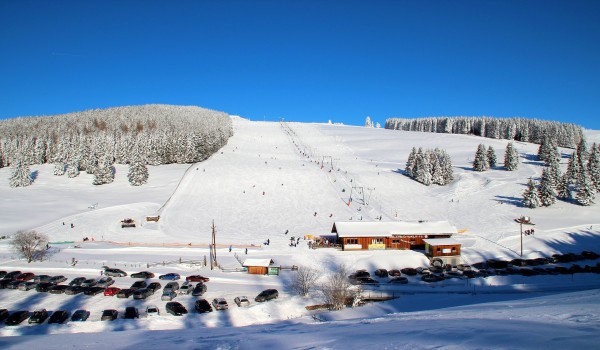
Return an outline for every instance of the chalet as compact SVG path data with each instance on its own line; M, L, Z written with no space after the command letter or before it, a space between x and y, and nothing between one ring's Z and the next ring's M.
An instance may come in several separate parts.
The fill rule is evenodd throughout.
M245 260L242 266L247 268L248 273L251 274L274 275L278 275L281 267L275 265L273 259L260 259L250 258Z
M335 222L331 232L336 234L338 244L340 244L343 250L407 249L425 249L425 240L436 238L449 238L454 234L458 232L456 227L445 221L434 221L404 222Z
M424 239L426 255L433 259L440 259L443 263L455 265L460 263L461 245L458 241L452 238L439 238L435 239Z

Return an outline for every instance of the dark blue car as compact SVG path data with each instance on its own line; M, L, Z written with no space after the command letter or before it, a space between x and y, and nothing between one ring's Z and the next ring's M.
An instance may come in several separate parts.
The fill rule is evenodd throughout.
M180 279L180 275L176 273L167 273L169 274L161 275L160 274L159 279L164 280L176 280Z

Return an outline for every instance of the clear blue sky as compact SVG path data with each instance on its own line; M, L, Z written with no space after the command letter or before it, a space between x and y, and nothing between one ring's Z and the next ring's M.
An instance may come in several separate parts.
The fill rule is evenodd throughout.
M468 116L526 117L573 122L591 129L600 129L600 1L507 1L354 1L350 0L328 1L241 0L237 1L50 1L0 0L0 118L63 113L95 108L154 103L203 106L256 120L324 121L361 125L367 116L383 124L387 117Z

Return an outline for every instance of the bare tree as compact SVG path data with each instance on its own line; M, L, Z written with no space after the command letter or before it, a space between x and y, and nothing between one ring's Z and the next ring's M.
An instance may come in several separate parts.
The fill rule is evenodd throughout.
M314 288L316 284L319 274L317 270L313 268L305 266L299 266L297 272L297 273L292 283L292 288L301 296L305 296L309 294L310 290Z
M349 272L345 265L340 265L337 271L332 272L321 286L320 290L325 303L327 304L330 310L342 310L346 304L354 304L354 300L358 298L361 292L360 288L353 286L350 282L348 276Z
M12 248L21 256L26 259L30 263L34 260L43 258L47 249L48 237L46 234L40 233L34 230L29 231L20 231L15 234L10 243Z

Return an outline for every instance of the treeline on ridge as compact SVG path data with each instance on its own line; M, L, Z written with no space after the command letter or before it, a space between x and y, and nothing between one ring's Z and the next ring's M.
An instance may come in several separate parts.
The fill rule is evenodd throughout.
M506 139L540 144L545 137L549 137L555 140L560 147L575 148L582 138L582 128L574 124L540 120L536 119L516 118L470 117L433 117L429 118L419 118L413 119L391 118L387 119L385 125L386 129L440 133L467 134L497 139Z

